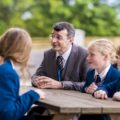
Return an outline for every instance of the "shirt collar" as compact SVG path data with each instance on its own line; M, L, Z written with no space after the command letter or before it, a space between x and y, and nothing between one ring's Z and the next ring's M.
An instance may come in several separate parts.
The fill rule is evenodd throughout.
M63 58L66 62L71 52L72 46L73 45L71 45L68 50L64 53L62 55ZM59 56L59 53L57 51L56 58Z
M12 60L10 60L11 64L13 68L14 70L15 68L15 66Z
M109 64L99 75L98 73L95 69L95 76L97 75L101 76L100 77L102 81L106 76L111 66L111 64Z
M18 64L14 64L13 60L10 60L12 67L17 73L20 73L20 66Z

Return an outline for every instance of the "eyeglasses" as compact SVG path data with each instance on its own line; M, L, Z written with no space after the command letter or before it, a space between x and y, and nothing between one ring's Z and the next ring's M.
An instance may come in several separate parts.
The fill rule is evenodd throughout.
M65 37L59 35L52 34L48 37L52 40L53 39L59 40L58 41L66 39Z

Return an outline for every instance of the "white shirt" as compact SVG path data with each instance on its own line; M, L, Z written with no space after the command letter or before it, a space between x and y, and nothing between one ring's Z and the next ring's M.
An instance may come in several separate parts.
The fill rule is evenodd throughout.
M71 53L72 45L71 45L69 49L63 54L62 53L63 61L63 67L65 67L66 61L67 61L70 54ZM57 51L56 58L59 56L59 53Z
M94 77L97 75L99 75L101 79L101 80L105 80L104 79L106 76L111 66L111 64L109 65L99 74L98 73L95 69L95 73Z
M10 60L10 61L12 65L13 69L15 69L15 66L12 60Z
M20 79L19 83L20 81L20 85L26 85L31 86L31 81L28 79L23 78L23 76L20 70L20 65L18 64L14 64L14 63L11 59L10 61L11 63L13 68L17 73ZM24 71L25 77L29 78L27 76L28 74L26 70Z

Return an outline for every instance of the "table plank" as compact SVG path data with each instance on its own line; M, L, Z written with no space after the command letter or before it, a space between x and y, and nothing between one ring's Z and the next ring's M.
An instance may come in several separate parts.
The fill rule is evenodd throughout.
M67 92L65 94L75 97L77 97L82 101L85 103L94 105L99 106L101 106L102 110L102 113L120 113L120 102L116 101L113 101L112 99L102 100L93 98L95 97L89 96L89 95L85 93L80 93L79 95L79 92L75 94L74 92L76 91L72 91L71 93Z

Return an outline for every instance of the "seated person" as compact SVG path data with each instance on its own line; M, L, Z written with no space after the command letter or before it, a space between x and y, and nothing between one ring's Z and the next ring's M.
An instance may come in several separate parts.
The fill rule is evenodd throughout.
M87 50L81 47L74 44L75 29L74 28L72 24L64 21L65 22L58 22L53 25L52 32L50 36L50 40L51 42L52 48L44 52L44 56L43 60L41 64L32 77L32 85L38 88L42 88L61 89L76 90L80 90L84 83L88 69L88 65L86 60L87 54ZM45 109L40 107L36 107L32 109L30 113L32 114L32 110L34 115L35 112L36 113L42 109ZM39 115L39 119L43 119L42 113L39 112L40 116Z
M44 56L43 60L41 64L38 68L35 73L32 77L32 84L37 87L40 88L62 89L76 90L80 90L86 78L86 74L88 70L88 65L86 61L87 54L87 50L86 49L76 45L73 43L75 34L75 30L72 24L71 24L67 22L58 22L53 25L53 27L52 32L50 37L52 48L44 52Z
M19 95L19 87L20 89L19 80L20 80L18 74L17 74L15 66L18 66L23 70L25 67L29 58L30 53L32 45L32 43L31 39L29 35L25 30L18 28L10 28L1 36L0 41L0 53L1 57L0 57L2 62L0 65L0 120L25 120L29 119L28 116L24 116L25 114L31 107L35 102L41 98L44 98L44 93L40 90L38 89L34 90L30 90L21 95Z
M103 99L107 99L108 97L112 97L114 101L115 100L120 101L120 77L119 79L112 82L108 84L101 86L100 85L94 93L94 97L96 98Z
M120 76L120 74L118 70L111 65L111 64L115 57L115 49L112 43L108 40L104 39L99 39L101 40L98 40L91 42L88 48L88 55L87 60L89 64L91 69L88 71L86 80L85 84L82 89L82 92L87 92L85 93L93 94L94 92L99 86L104 85L110 83L115 80L119 78ZM81 115L79 119L80 120L107 120L110 118L106 115L96 115L92 114L94 115Z
M118 70L114 68L111 64L114 59L116 54L115 53L115 48L112 43L108 40L102 39L103 40L98 40L94 41L91 43L90 44L88 48L88 55L87 60L91 69L88 71L85 84L82 89L82 92L84 92L92 94L97 88L97 87L102 85L107 84L119 78L120 76L120 74Z
M98 98L103 99L107 99L108 97L112 97L114 101L115 100L120 101L120 79L117 80L112 82L112 83L102 86L100 86L94 94L95 97ZM117 63L113 65L119 70L120 70L120 46L118 46L117 48L116 55L116 59L117 57L116 62Z

